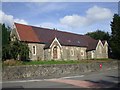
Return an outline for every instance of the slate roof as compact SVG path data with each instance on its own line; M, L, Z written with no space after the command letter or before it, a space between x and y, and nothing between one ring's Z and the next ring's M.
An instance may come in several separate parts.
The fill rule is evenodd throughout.
M21 41L34 42L38 43L42 43L46 44L45 48L48 48L51 43L54 39L56 37L62 46L74 46L83 47L87 47L87 50L94 50L96 48L98 41L99 40L96 40L86 35L82 35L68 32L60 31L52 29L38 27L26 25L15 23L16 29L19 35Z
M15 23L16 29L19 35L21 41L35 42L39 42L39 40L36 35L36 34L33 30L31 26L24 25Z

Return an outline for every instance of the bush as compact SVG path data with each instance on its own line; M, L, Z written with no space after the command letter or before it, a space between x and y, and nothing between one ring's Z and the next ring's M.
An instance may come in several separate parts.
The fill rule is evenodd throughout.
M22 65L23 63L24 62L17 60L12 60L14 59L11 60L7 60L3 62L3 66L9 66Z
M10 34L11 28L10 27L6 27L5 24L0 24L0 26L2 29L2 61L4 61L8 59L12 59L17 60L18 58L22 60L26 60L29 59L29 48L27 44L23 42L21 42L16 39L14 40L16 41L10 41L10 36L11 38Z
M19 52L18 53L20 57L20 60L25 61L29 59L29 50L30 52L28 45L27 44L22 42L22 43L19 44Z
M17 59L24 61L29 60L29 50L30 52L28 45L26 43L17 41L13 41L15 42L12 42L9 44L3 47L3 49L2 54L3 52L2 56L2 60L5 61L6 59L10 59L19 60Z
M11 53L11 47L8 45L6 45L2 47L2 60L5 61L7 59L11 59L12 58Z

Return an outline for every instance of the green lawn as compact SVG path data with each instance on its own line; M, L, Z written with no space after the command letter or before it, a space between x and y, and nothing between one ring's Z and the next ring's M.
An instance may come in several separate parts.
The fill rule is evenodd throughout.
M33 61L27 62L23 62L23 65L32 65L45 64L76 64L81 62L79 61L71 61L73 60L67 61L56 61L50 60L52 61L48 60L50 61Z
M111 59L99 59L95 60L78 60L80 61L76 60L72 60L64 61L65 60L57 61L52 60L44 61L33 61L27 62L23 62L23 65L32 65L45 64L75 64L86 63L99 62L104 62L111 61Z
M38 61L28 61L24 62L26 61L22 62L24 61L13 60L5 61L3 64L3 66L13 66L17 65L15 66L20 65L34 65L47 64L75 64L86 63L99 62L107 62L113 60L111 59L97 59L95 60L78 60L80 61L76 60L65 60L67 61L63 60L59 60L58 62L58 60L54 61L56 60L52 60Z

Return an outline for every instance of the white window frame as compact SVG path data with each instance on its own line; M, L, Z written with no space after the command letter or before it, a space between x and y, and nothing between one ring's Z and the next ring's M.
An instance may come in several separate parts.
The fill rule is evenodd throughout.
M91 58L94 59L94 51L91 51Z
M32 47L32 50L33 55L36 55L36 46L34 44ZM35 54L34 52L34 48L33 47L35 47Z

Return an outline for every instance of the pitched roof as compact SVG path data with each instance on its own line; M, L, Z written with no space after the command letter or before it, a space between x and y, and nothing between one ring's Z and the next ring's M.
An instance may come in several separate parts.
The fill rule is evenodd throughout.
M54 40L55 36L57 38L61 45L66 46L76 46L87 47L87 50L90 50L95 49L98 42L98 40L96 40L86 35L75 34L73 33L60 31L52 29L38 27L26 25L15 23L16 29L20 37L20 40L23 41L32 42L45 43L47 46L48 47L50 43Z
M21 41L25 41L34 42L39 42L39 40L36 35L31 26L24 25L15 23L16 28L19 35Z

